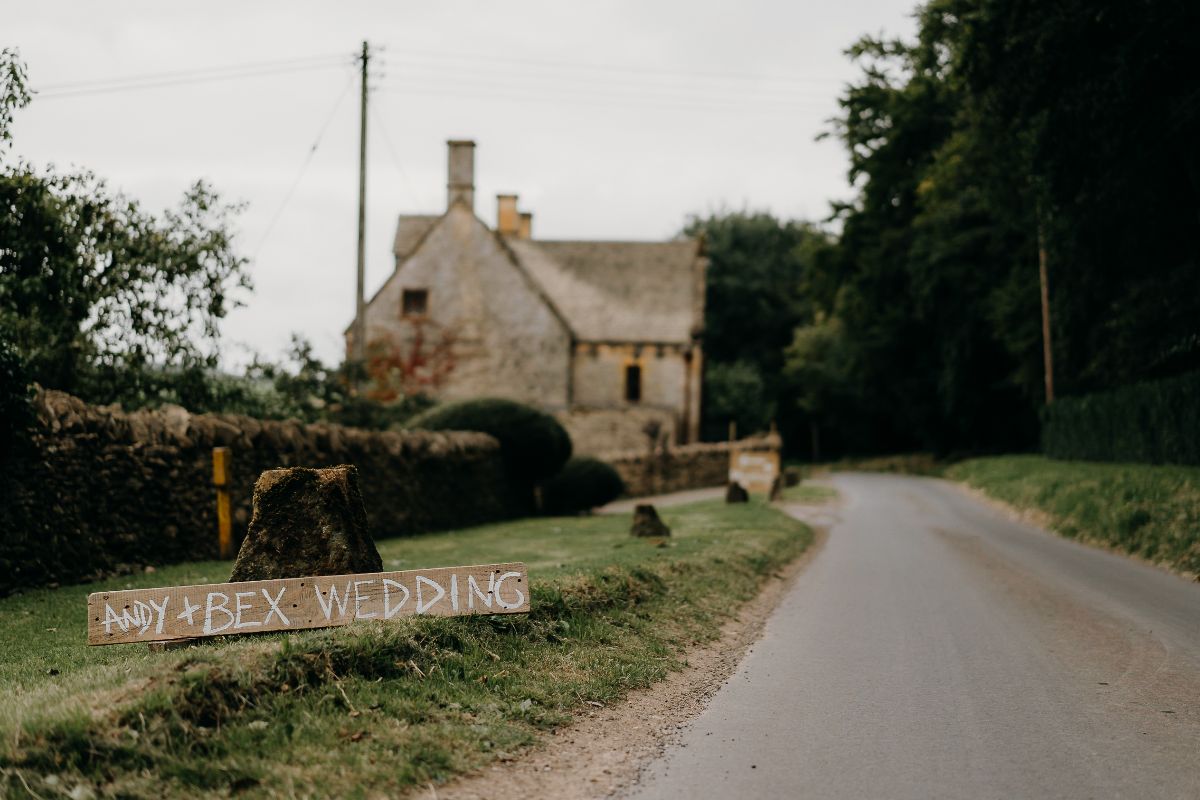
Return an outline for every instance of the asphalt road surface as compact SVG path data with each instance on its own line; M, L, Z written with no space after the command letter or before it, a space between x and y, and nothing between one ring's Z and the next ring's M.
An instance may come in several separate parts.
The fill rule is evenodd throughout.
M941 481L886 475L846 474L833 478L843 500L825 548L803 572L768 622L762 639L704 712L642 777L633 798L1200 798L1200 586L1155 568L1021 524Z

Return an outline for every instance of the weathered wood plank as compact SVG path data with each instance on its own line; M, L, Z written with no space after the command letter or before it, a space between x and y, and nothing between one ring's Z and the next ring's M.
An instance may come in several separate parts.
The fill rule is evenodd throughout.
M769 493L773 482L780 470L780 453L775 450L733 450L731 454L731 462L729 476L731 482L737 482L750 493Z
M318 628L350 624L360 620L383 620L413 615L443 616L526 613L529 609L528 571L522 562L431 569L171 587L93 593L88 596L88 644L95 645L161 641L230 634Z

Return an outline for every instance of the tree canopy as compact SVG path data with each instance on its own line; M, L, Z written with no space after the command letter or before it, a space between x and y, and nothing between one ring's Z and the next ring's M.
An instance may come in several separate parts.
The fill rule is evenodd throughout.
M235 251L233 222L241 206L225 203L209 185L199 181L186 192L177 207L155 216L87 171L59 172L5 159L0 174L0 333L19 353L32 380L102 402L120 400L139 404L167 383L199 377L217 366L218 323L239 301L239 290L249 288L245 259ZM15 51L5 51L0 60L0 147L10 142L12 114L28 103L24 70Z
M1048 267L1055 382L1061 394L1088 391L1194 366L1200 353L1200 192L1195 142L1200 104L1187 49L1199 33L1195 5L1122 3L1099 6L1079 0L1042 4L1024 0L934 0L917 10L918 34L912 42L865 37L848 50L862 73L844 92L832 131L849 154L854 199L835 208L842 234L807 282L817 313L795 333L785 372L802 387L795 400L818 417L842 450L1010 450L1033 445L1044 397L1038 247L1044 246Z

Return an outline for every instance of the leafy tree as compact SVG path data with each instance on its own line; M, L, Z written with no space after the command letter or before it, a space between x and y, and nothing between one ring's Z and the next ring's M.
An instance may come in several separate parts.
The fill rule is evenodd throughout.
M10 48L0 49L0 153L7 149L11 142L11 127L16 111L28 105L30 98L26 85L26 70L17 50Z
M784 222L765 212L726 212L703 218L693 217L684 228L684 235L704 237L709 262L703 343L706 362L702 426L705 439L725 438L728 422L735 419L742 434L765 429L777 416L785 434L798 425L796 405L789 400L789 389L782 374L784 348L790 343L794 327L810 319L813 304L805 283L808 269L829 245L830 237L816 226L800 222Z
M811 457L814 462L821 459L821 428L836 425L840 420L850 424L852 415L848 407L852 400L852 371L853 357L840 320L819 316L813 323L796 328L792 342L786 351L786 372L796 389L795 402L806 414L809 421Z
M0 170L0 326L8 333L35 381L98 401L148 402L173 379L194 380L216 367L218 323L238 302L237 291L249 287L245 259L235 253L232 225L240 206L223 203L212 188L200 181L187 191L178 207L155 217L90 173L37 172L28 164L16 163ZM0 60L0 140L9 141L12 113L29 101L24 89L24 71L14 51L5 51Z
M818 329L802 329L791 352L791 370L805 408L814 408L814 398L837 397L837 411L823 414L854 449L1017 449L1033 444L1043 395L1038 267L1040 241L1049 265L1056 383L1060 392L1077 392L1185 369L1200 363L1200 165L1194 142L1200 111L1189 51L1200 32L1200 9L1180 3L1100 5L1073 0L1046 5L1024 0L934 0L917 11L918 33L913 42L864 38L847 51L862 67L862 76L846 89L832 133L846 145L857 197L836 209L844 229L836 248L813 264L814 303L841 327L836 342ZM826 371L829 350L853 369Z
M961 2L941 4L963 30L961 72L979 112L989 120L997 143L1020 156L1020 169L1035 190L1050 263L1057 381L1062 392L1086 391L1200 367L1200 154L1195 141L1200 125L1200 86L1195 79L1195 44L1200 35L1200 5L1184 2L1095 4L1084 0L1060 0L1050 5L1023 0Z

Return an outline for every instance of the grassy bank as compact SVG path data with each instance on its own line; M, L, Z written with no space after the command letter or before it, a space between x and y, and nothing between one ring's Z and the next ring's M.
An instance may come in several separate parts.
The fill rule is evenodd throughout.
M1200 573L1200 468L1190 467L1060 461L1038 456L1004 456L966 460L945 469L945 477L965 483L1018 508L1035 510L1048 515L1051 527L1064 536L1102 544L1193 575Z
M437 781L515 753L583 708L607 704L679 667L685 647L712 638L737 605L754 595L764 577L800 553L812 539L805 526L760 503L732 506L711 502L662 510L675 535L667 542L636 540L628 536L629 516L528 520L381 544L385 569L524 560L531 567L532 613L523 617L420 619L331 630L222 640L182 650L151 654L145 646L84 647L84 602L87 591L224 580L228 563L186 564L98 585L38 591L0 601L0 786L5 796L194 796L239 792L254 796L378 796Z

